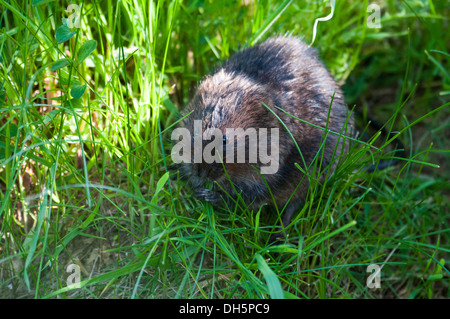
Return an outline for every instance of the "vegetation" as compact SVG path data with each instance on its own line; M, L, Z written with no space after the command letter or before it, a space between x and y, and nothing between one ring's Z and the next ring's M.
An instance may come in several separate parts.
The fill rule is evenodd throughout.
M270 246L268 240L279 224L278 217L261 211L223 207L217 209L197 200L176 174L169 174L170 131L199 80L217 64L239 49L274 35L287 33L303 37L305 42L312 43L314 21L332 12L328 1L285 0L198 1L81 1L70 9L67 1L34 1L0 0L0 296L19 298L423 298L449 298L449 156L449 6L446 0L378 1L381 12L380 28L368 28L373 11L367 10L370 1L337 1L332 19L318 23L314 46L344 89L349 109L361 114L360 129L365 132L367 115L381 122L392 136L374 134L364 142L356 143L324 186L312 183L307 202L289 226L286 243ZM368 174L363 168L380 160L399 156L392 149L394 135L403 142L407 155L394 167ZM369 264L381 266L381 289L370 289L366 284ZM81 282L74 281L73 263L81 270Z

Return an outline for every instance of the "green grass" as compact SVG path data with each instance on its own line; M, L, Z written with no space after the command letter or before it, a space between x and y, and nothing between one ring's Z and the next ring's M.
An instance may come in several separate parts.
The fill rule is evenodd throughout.
M277 216L247 209L217 208L197 200L176 174L169 178L170 130L200 79L218 63L238 50L273 35L292 33L311 43L314 21L329 14L330 8L325 1L217 1L82 1L80 28L64 28L62 18L68 18L67 2L0 0L0 297L23 298L247 298L449 298L449 293L449 138L449 7L446 1L385 1L381 3L381 29L371 29L366 26L368 1L337 1L333 19L319 23L314 44L324 61L344 89L349 108L381 121L389 131L398 131L408 156L397 167L369 174L362 172L365 165L393 156L391 140L376 135L365 143L356 143L324 186L312 182L306 203L289 226L287 243L271 247L267 240L276 229ZM369 289L366 285L369 264L381 265L381 289ZM68 264L79 264L82 278L78 286L67 286ZM320 153L315 164L315 175L320 168Z

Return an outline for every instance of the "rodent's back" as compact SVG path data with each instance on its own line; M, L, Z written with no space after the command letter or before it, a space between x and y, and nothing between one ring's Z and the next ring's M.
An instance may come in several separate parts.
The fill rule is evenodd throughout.
M319 59L315 49L307 45L299 39L295 37L273 37L262 43L252 47L244 49L231 56L220 68L230 72L241 73L245 74L257 82L268 86L275 91L286 94L291 91L297 91L301 88L304 97L326 103L331 101L329 98L336 92L334 99L335 103L344 103L343 96L340 88Z

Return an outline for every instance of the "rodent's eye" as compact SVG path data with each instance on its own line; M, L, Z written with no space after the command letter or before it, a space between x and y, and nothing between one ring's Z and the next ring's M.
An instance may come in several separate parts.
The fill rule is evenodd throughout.
M226 144L227 140L227 138L225 135L223 138L223 144Z

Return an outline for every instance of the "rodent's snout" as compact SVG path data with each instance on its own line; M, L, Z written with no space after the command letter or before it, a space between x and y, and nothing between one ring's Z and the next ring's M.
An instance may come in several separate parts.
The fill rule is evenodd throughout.
M204 162L200 163L195 163L191 164L192 166L192 174L197 177L203 180L215 180L221 176L222 174L223 169L220 163L213 163L209 164Z
M192 163L192 173L193 175L198 177L205 178L206 176L206 172L202 172L201 167L199 167L203 164L194 163L193 165ZM205 176L202 176L203 175Z

